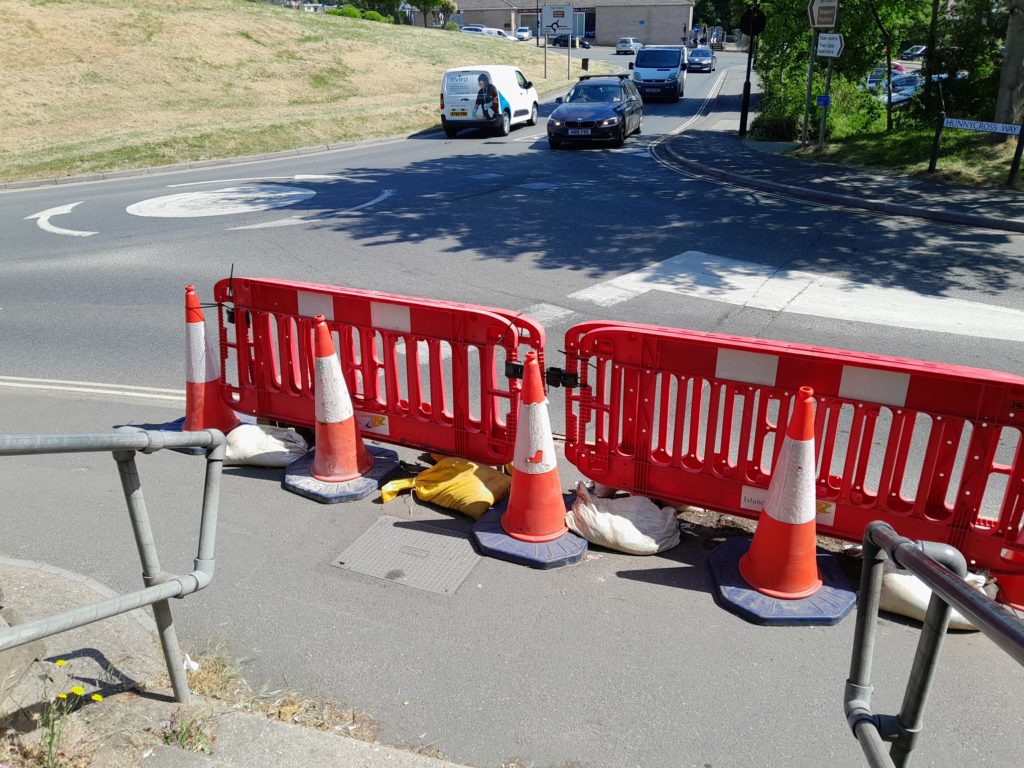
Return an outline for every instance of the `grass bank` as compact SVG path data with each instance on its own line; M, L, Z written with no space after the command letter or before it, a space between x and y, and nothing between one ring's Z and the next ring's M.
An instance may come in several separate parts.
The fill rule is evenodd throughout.
M934 136L934 128L920 127L905 127L890 134L879 132L850 137L830 142L821 153L815 147L794 151L797 155L845 164L863 166L932 180L971 185L1004 186L1008 176L1016 142L1016 138L995 144L989 135L958 130L947 129L943 135L937 169L933 175L927 173ZM1024 190L1024 182L1019 178L1016 188Z
M0 179L10 181L135 168L251 154L415 132L438 124L438 87L444 69L476 63L517 64L542 92L565 86L565 67L549 67L550 79L543 79L543 49L458 33L312 14L244 0L0 0L0 70L5 71L0 128Z

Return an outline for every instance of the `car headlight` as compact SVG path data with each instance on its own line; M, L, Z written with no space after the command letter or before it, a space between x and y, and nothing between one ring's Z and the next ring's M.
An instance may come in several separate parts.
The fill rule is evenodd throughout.
M600 126L604 127L617 125L621 119L618 117L613 117L601 121Z
M666 78L666 82L673 82L677 81L678 77L678 74L674 73L673 73Z
M559 120L549 120L550 124L555 127L561 127L563 123Z

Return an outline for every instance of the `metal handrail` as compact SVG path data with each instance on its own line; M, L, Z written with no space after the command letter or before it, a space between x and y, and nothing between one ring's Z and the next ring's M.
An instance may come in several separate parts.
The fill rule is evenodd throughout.
M18 435L0 436L0 456L111 451L116 461L143 570L144 589L111 598L22 624L0 631L0 652L148 605L152 606L166 664L176 701L188 703L190 694L168 600L183 597L205 588L213 578L216 524L226 440L218 430L175 433L144 430L132 427L123 427L112 433L73 435ZM206 467L197 557L192 572L180 575L166 573L161 568L135 462L136 451L148 454L166 448L176 449L192 447L206 449Z
M848 723L871 767L900 768L906 765L922 729L922 715L950 618L952 607L956 608L1001 649L1024 667L1024 622L963 581L968 569L963 555L950 545L931 542L914 542L900 535L887 523L876 521L866 527L863 542L864 556L850 674L845 686L844 707ZM884 562L887 557L919 578L932 592L899 715L879 715L871 711L871 669L876 638ZM891 742L891 746L886 753L886 742Z

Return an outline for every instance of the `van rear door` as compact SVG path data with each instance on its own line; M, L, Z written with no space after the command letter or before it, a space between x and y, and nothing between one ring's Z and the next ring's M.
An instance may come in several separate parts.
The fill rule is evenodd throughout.
M481 72L460 70L447 72L443 82L444 108L444 117L448 120L454 122L473 119L472 114L476 99L478 88L478 78Z

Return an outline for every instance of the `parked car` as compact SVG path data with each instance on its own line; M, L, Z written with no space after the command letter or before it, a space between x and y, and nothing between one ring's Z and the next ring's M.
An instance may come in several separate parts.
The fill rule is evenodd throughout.
M884 66L875 67L868 77L866 85L869 90L875 90L886 78ZM890 77L894 78L905 74L905 68L894 64L890 72Z
M478 34L483 34L484 27L481 25L465 25L460 28L460 31L469 33Z
M488 128L507 136L514 124L536 125L539 99L533 85L517 67L505 65L480 65L451 69L445 72L441 84L440 103L441 121L445 134L452 139L463 128Z
M569 47L569 34L552 37L552 45L555 47ZM592 47L590 42L577 36L573 35L572 38L572 47L577 48L589 49Z
M618 40L616 44L615 51L616 55L621 54L633 55L638 51L643 48L643 43L638 39L630 37L623 37Z
M525 26L521 26L516 29L514 34L517 40L522 41L527 41L533 38L532 28Z
M927 51L927 46L923 45L914 45L902 52L900 58L907 61L911 61L921 59L924 57Z
M609 142L614 146L621 146L629 135L640 132L642 124L644 107L642 97L627 74L582 77L565 98L556 99L557 106L550 116L547 125L548 142L551 149L559 149L566 141L595 142Z
M715 53L711 48L705 47L695 49L689 53L688 62L688 71L704 71L711 72L715 71L717 61L717 57Z
M916 73L892 77L892 106L898 106L907 102L919 92L924 84L924 79ZM878 84L876 98L883 103L888 103L889 96L886 80Z
M482 33L486 36L509 42L518 42L517 38L501 29L484 27Z

